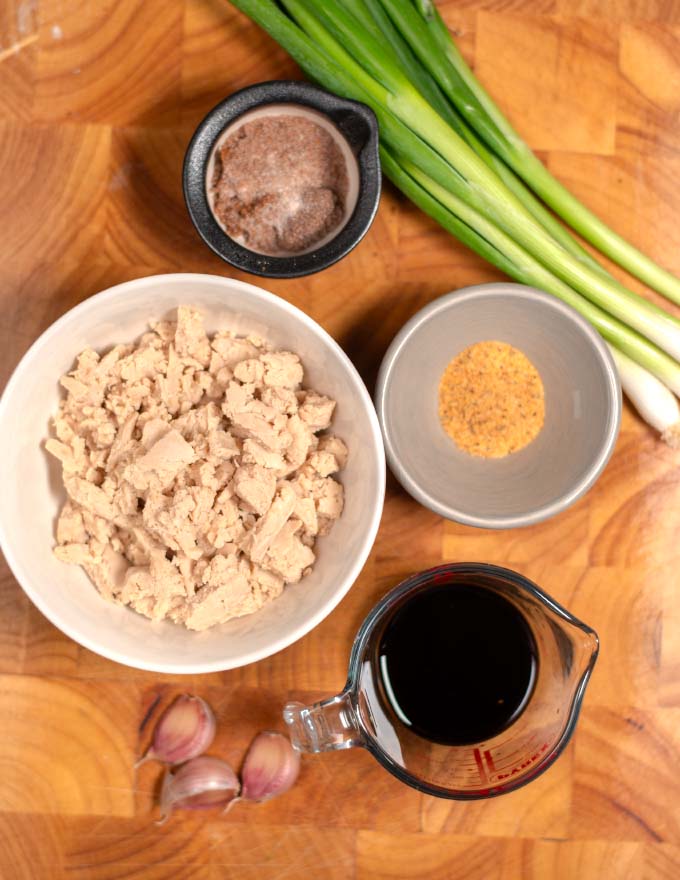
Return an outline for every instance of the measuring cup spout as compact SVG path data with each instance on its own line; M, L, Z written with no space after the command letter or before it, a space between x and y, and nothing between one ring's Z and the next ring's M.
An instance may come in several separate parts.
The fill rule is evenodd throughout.
M333 750L352 748L364 744L349 690L341 694L322 702L306 707L301 703L291 702L284 707L283 716L288 727L291 740L294 747L303 752L316 753Z

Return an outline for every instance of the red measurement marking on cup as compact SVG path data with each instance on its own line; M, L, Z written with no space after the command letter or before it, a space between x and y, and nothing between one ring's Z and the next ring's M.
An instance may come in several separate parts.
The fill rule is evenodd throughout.
M482 762L482 758L480 750L476 747L473 751L473 755L476 763L480 778L482 782L488 784L489 780L487 776L486 771Z
M539 749L517 765L509 767L508 772L498 772L494 764L493 759L489 750L482 751L478 748L473 749L473 755L482 783L490 784L493 781L500 781L507 780L520 773L540 759L544 753L548 750L548 744L544 743ZM492 774L497 778L494 780L490 779Z
M490 782L489 776L487 774L487 768L490 773L495 773L496 770L490 751L486 750L482 753L479 748L474 748L473 754L481 780L486 783Z

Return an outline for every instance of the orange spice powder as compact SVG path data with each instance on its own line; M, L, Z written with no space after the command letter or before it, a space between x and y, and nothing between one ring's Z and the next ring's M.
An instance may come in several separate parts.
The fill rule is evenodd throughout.
M497 341L484 341L469 346L451 361L442 375L439 387L439 417L444 428L460 449L472 455L488 458L500 458L522 449L534 440L543 427L545 414L544 389L540 375L529 359L520 351L509 344Z

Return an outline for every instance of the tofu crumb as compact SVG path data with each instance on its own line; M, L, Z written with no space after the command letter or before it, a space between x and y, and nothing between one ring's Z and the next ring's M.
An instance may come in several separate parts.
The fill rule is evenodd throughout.
M299 582L314 567L316 537L327 534L344 509L343 485L332 477L347 463L347 448L342 440L328 433L336 401L303 386L304 372L299 357L291 351L276 351L259 337L240 338L223 329L209 338L199 311L181 305L174 321L156 322L136 345L118 345L102 356L88 348L77 357L75 368L59 381L66 392L53 423L54 435L44 445L60 462L67 498L57 522L55 556L63 562L82 566L102 596L155 620L169 620L197 631L255 612L281 594L287 584Z

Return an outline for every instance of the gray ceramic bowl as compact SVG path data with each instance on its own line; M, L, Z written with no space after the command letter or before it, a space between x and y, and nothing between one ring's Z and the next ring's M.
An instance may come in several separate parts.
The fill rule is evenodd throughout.
M568 507L591 488L606 464L614 448L621 418L621 390L615 366L604 341L580 315L557 299L535 289L509 282L468 287L441 297L417 313L395 337L382 362L376 392L376 404L390 467L405 489L422 504L448 519L479 527L506 528L528 525L547 519ZM449 360L469 345L486 340L504 341L523 351L540 372L545 387L546 413L544 426L538 437L523 450L501 459L483 459L460 451L442 428L438 416L438 384Z

